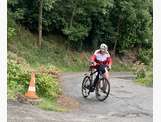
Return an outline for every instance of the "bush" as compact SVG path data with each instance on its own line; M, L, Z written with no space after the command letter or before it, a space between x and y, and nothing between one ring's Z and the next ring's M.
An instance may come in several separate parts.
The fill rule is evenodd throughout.
M151 86L152 88L153 84L153 81L152 76L153 78L152 71L146 71L145 76L144 78L137 78L136 81L140 83L145 85L146 86Z
M8 40L9 40L13 39L16 35L16 24L11 14L9 13L11 12L6 13L8 14L8 19L7 23L8 25L7 32L7 36Z
M14 60L8 60L8 67L7 71L8 77L7 75L8 81L8 95L10 98L14 98L15 94L18 93L23 94L27 91L30 79L30 77L31 71L26 70L24 69L22 64L16 64L18 63ZM61 92L61 90L56 78L55 78L50 75L46 73L39 73L37 74L36 75L36 89L39 96L42 97L54 98L58 96Z
M36 77L37 77L36 80L36 87L38 95L42 97L48 97L48 98L52 97L50 98L54 97L54 98L58 96L61 92L61 91L60 87L57 81L57 79L56 79L51 76L47 74L37 74Z
M12 60L8 62L7 76L8 82L8 88L14 91L14 92L18 92L23 93L27 90L29 80L30 80L29 72L22 70L20 64L16 64L16 62Z
M146 65L148 65L152 60L153 55L152 54L152 49L151 48L149 49L140 49L138 56L139 60L141 61Z
M134 71L136 75L136 82L140 83L147 86L152 86L153 84L153 78L152 67L152 63L148 64L150 65L145 65L142 63L140 64L134 65L135 69L134 67Z

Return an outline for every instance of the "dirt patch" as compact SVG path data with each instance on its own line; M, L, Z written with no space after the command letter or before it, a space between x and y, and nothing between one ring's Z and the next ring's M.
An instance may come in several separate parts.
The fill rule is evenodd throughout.
M79 102L74 99L74 98L67 96L62 95L58 97L60 98L57 99L57 103L61 106L69 110L74 110L79 108L80 106Z
M30 104L35 105L40 103L41 101L41 99L40 98L36 99L32 99L18 93L16 95L16 101L21 102L19 103Z

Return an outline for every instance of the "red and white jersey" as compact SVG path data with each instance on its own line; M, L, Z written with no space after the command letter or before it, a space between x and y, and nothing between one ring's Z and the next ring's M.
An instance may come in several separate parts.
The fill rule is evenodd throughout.
M100 50L96 50L94 54L92 55L91 60L91 61L96 62L99 66L101 64L112 65L112 59L108 51L104 54L101 53Z

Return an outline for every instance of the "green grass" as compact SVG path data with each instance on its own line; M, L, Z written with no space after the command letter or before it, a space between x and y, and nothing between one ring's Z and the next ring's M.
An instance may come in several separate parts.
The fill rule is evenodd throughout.
M15 96L17 92L17 90L16 89L12 89L8 87L7 90L7 95L8 99L15 100L16 100L16 96Z
M116 72L114 71L119 72L128 71L132 71L132 67L131 69L132 65L133 64L123 64L116 62L112 65L112 70L110 71Z
M143 85L147 86L152 87L153 85L152 72L147 72L146 76L144 77L146 78L142 78L136 79L136 82L142 85Z
M79 56L82 54L79 52L77 52L70 49L67 49L63 42L66 40L61 37L62 36L56 36L52 35L45 37L43 37L43 43L42 48L39 48L36 46L37 36L32 34L27 30L26 30L22 27L17 26L16 32L16 37L11 40L8 41L8 50L17 54L18 57L22 57L23 58L35 69L36 69L43 65L46 67L49 67L54 66L58 67L61 71L68 72L88 71L88 67L89 63L88 61L89 57L92 53L88 52L83 52L83 57ZM112 71L131 71L131 65L127 64L123 64L116 62L115 61L112 67Z
M66 49L65 45L58 43L63 41L63 39L58 42L58 39L61 39L59 36L57 40L55 36L49 37L44 37L42 48L38 48L34 45L37 40L36 36L32 34L28 31L21 27L17 27L17 37L12 40L9 40L8 43L8 50L15 53L20 57L24 58L34 69L38 68L42 65L44 65L46 67L55 66L64 71L80 71L86 69L86 68L88 64L88 59L89 53L84 52L85 55L84 56L82 60L79 52L68 50L70 49Z
M50 111L63 112L69 111L68 110L62 107L57 104L56 99L42 98L42 100L37 106L42 109Z
M148 64L150 65L144 65L144 67L140 69L138 67L138 70L136 74L137 74L136 82L142 85L148 86L151 87L153 86L153 76L152 67L152 63Z

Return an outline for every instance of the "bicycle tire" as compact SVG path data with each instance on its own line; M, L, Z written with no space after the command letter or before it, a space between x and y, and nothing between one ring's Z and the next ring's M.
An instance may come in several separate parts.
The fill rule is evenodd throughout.
M82 94L84 98L87 98L89 96L90 93L90 84L91 84L90 77L89 76L85 76L82 82L82 90L81 91L82 91ZM87 87L87 85L89 86ZM84 92L86 92L86 94ZM89 87L89 88L88 88Z
M110 89L110 84L108 80L104 78L103 78L99 79L99 80L96 85L96 92L95 90L96 98L100 101L105 101L103 100L107 99L108 95L109 97ZM101 97L99 90L100 90L100 88L102 90L100 91L106 92L104 93L105 95L105 96L101 98L100 95ZM104 91L102 89L100 87L101 81L103 81L103 83Z

